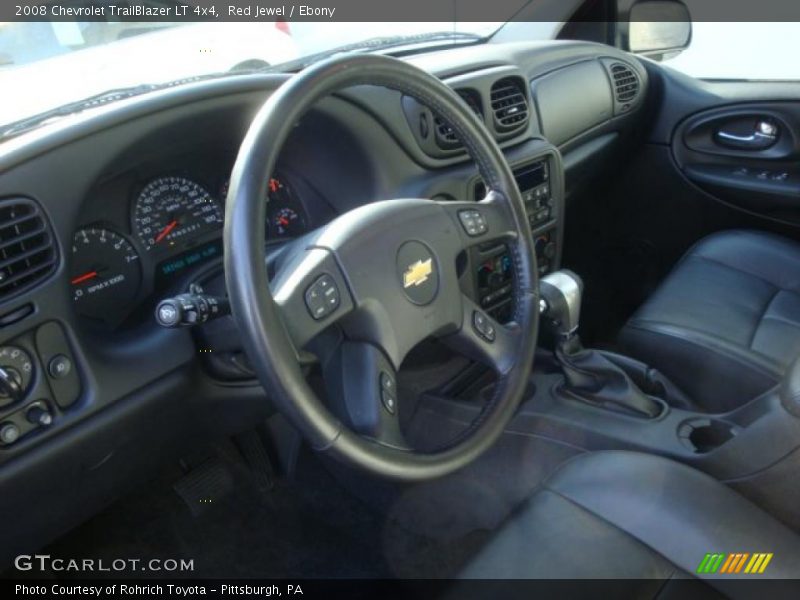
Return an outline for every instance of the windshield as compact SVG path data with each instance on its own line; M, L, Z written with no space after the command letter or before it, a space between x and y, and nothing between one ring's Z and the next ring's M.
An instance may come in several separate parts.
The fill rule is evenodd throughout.
M105 92L145 84L155 84L213 74L301 64L304 57L314 57L329 50L370 40L375 47L383 45L394 47L389 38L413 36L405 45L422 46L480 42L498 29L503 22L359 23L333 22L203 22L195 23L108 21L82 22L54 22L0 23L0 89L15 91L0 102L0 125L18 121L75 101Z

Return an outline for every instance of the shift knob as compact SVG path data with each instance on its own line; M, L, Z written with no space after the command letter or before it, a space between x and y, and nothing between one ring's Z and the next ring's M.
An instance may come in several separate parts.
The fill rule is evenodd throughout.
M579 326L583 283L578 275L568 270L560 270L549 274L540 279L540 296L545 302L544 315L552 321L558 335L564 338L570 338L576 334Z
M781 402L786 409L795 416L800 417L800 358L798 358L788 370L780 387L779 394Z

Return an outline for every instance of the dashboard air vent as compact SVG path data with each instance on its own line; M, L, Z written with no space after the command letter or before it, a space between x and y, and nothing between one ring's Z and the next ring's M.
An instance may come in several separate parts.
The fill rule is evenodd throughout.
M446 148L451 148L460 146L460 142L451 127L438 116L434 116L434 121L436 132L436 138L440 146ZM479 94L476 91L468 89L461 89L455 91L477 115L482 119L483 113Z
M31 287L52 273L56 267L57 255L53 239L48 224L36 203L30 200L21 198L0 201L0 301L15 293Z
M528 104L522 80L514 77L510 77L499 80L492 85L491 92L491 105L497 127L499 131L507 132L519 128L527 121L529 113Z
M624 104L630 102L637 96L639 89L639 80L631 67L622 63L614 63L610 67L617 101Z

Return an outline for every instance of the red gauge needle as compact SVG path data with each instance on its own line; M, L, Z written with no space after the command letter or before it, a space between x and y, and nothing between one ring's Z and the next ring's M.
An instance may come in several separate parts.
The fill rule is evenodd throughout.
M98 271L91 271L76 277L71 280L71 285L77 285L84 282L92 279L98 276Z
M158 243L164 239L178 224L178 220L173 220L159 233L155 239L155 243Z

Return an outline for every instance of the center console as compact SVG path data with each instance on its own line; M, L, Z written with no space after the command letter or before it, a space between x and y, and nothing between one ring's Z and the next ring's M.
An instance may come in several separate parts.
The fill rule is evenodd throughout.
M631 357L582 346L578 335L582 288L580 277L567 270L559 270L542 277L539 284L542 329L549 329L552 337L539 346L525 395L504 436L501 472L519 474L531 488L542 481L530 461L552 461L551 470L573 455L583 451L630 450L664 456L692 466L725 482L792 527L800 530L797 502L800 487L800 359L794 364L780 387L768 391L728 413L703 413L697 405L658 370ZM426 407L415 426L417 431L440 433L446 427L455 432L463 432L489 405L496 392L497 377L481 363L473 363L437 389L426 394ZM493 493L518 493L516 476L503 492L504 478L493 479ZM501 250L494 260L506 260Z
M560 268L563 230L563 176L557 155L549 154L513 166L513 172L524 201L529 224L532 230L540 277ZM471 264L475 265L474 282L474 295L485 310L500 322L506 322L510 317L513 270L506 246L502 244L489 243L478 246L472 250ZM480 200L486 196L486 187L482 179L476 179L470 184L474 200Z

